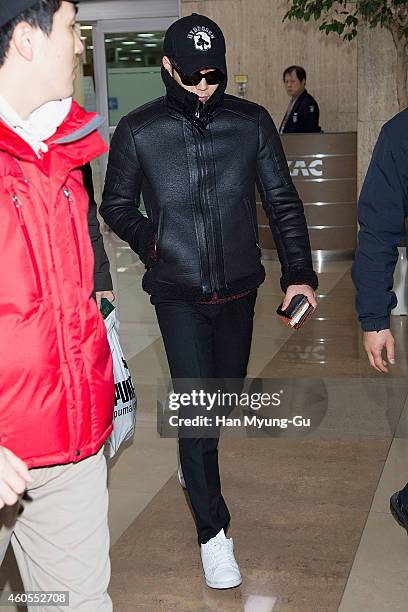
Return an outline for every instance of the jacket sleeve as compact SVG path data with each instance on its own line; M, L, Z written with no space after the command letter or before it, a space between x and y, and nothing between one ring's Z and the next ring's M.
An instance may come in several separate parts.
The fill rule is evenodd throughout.
M113 287L110 271L109 261L105 250L103 240L97 215L97 205L95 201L91 164L86 164L82 169L84 185L89 197L88 220L89 233L94 254L94 291L110 291Z
M259 119L259 140L257 160L257 185L276 245L282 269L281 287L284 292L290 284L308 284L315 290L318 285L318 279L313 269L308 231L304 214L303 204L300 199L291 179L287 163L280 139L269 113L261 107Z
M377 331L390 328L390 313L397 303L396 294L392 291L394 271L398 256L398 246L405 233L405 211L404 202L406 198L394 153L383 128L376 144L359 199L358 210L358 220L360 225L356 255L352 271L353 280L357 290L356 305L363 331Z
M155 235L153 224L139 211L143 172L138 157L134 138L127 117L123 117L116 128L111 144L102 204L100 208L100 213L104 220L120 238L127 242L130 246L139 256L142 262L148 267L152 266L155 262L152 258Z

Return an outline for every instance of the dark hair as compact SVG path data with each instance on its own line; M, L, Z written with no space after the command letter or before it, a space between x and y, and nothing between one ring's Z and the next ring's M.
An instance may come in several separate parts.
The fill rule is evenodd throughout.
M290 74L295 71L298 79L301 81L306 80L306 72L304 68L300 66L294 65L285 69L284 73L283 74L283 80L285 80L286 75Z
M10 45L15 27L22 22L26 22L33 26L41 29L45 34L49 35L52 29L54 14L58 11L62 4L62 0L40 0L32 7L24 11L0 28L0 68L3 66L10 48Z

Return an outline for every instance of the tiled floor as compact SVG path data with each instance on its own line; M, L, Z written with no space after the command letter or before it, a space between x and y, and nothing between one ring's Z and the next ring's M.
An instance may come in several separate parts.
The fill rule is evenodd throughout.
M120 241L109 239L107 243L113 271L121 324L122 342L138 391L138 418L136 439L110 466L109 480L112 571L111 592L117 612L203 611L288 612L371 612L407 610L408 590L406 571L408 560L408 542L405 532L396 525L388 512L388 496L408 480L408 410L403 410L408 393L406 335L407 317L393 317L392 326L397 342L397 361L388 378L375 374L367 364L354 311L354 297L350 276L350 262L336 262L320 267L319 309L299 332L290 331L277 320L275 309L281 299L278 263L266 261L267 280L260 289L257 304L249 376L297 381L289 387L297 390L304 410L310 410L316 425L308 437L266 436L261 433L258 438L223 438L220 457L224 493L232 512L231 530L244 579L242 587L224 592L211 591L203 584L193 519L177 479L177 441L159 438L156 429L156 380L169 374L154 310L140 286L144 268ZM9 558L0 571L0 587L6 583L13 563Z

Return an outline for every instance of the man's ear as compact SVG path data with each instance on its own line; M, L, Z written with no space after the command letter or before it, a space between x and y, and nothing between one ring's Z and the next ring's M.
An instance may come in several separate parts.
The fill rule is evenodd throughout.
M29 23L25 22L20 22L15 28L12 37L11 41L11 45L19 55L23 58L28 61L32 61L34 56L34 49L33 45L35 34L34 29Z
M172 77L173 74L173 68L169 59L167 56L163 56L162 62L163 66Z

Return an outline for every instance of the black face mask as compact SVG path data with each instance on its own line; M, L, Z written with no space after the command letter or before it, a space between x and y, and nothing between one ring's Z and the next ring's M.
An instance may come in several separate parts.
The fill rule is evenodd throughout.
M214 111L222 102L227 84L227 75L223 75L223 80L218 86L216 90L204 105L199 101L198 96L183 88L162 65L161 75L167 91L166 100L168 107L183 115L196 127L201 131L205 131L207 126L212 120Z

